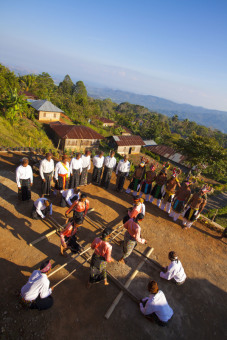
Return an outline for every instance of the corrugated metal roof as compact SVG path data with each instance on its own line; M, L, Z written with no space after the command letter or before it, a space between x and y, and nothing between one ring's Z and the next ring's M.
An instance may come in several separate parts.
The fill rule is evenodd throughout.
M175 151L175 150L168 146L164 145L154 145L152 146L145 146L147 147L145 148L154 153L164 157L173 161L180 164L184 162L186 159L187 158L183 155Z
M137 135L132 135L128 136L113 136L113 138L118 146L127 146L142 145L140 146L145 145L141 137ZM116 137L119 139L117 140L116 141Z
M154 140L143 140L146 146L158 145L157 144Z
M115 122L114 121L104 117L96 117L96 119L104 123L114 123L115 125Z
M55 112L63 112L63 111L54 105L49 101L45 100L34 100L30 102L30 104L31 106L38 111Z
M84 126L80 126L61 124L63 125L51 123L50 126L60 138L67 139L104 139L104 137L95 131L88 127Z

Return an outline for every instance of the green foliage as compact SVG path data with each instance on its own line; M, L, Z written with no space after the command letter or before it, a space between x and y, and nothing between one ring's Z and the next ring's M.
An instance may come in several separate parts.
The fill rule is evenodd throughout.
M18 117L22 118L23 113L26 112L28 106L27 102L24 98L23 96L18 95L17 88L11 89L10 87L8 94L4 99L1 104L2 111L6 119L10 121L11 124L13 124L20 118Z
M66 75L63 81L61 82L60 83L58 87L59 91L60 92L61 92L66 95L70 95L73 94L74 86L74 85L69 75Z
M144 147L141 148L141 153L143 153L151 157L159 162L160 162L160 157L157 155L148 150Z

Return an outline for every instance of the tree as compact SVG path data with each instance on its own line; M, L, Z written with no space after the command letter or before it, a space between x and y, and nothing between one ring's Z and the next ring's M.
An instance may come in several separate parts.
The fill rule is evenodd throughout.
M32 74L28 74L28 75L21 76L19 77L19 81L21 85L21 88L26 91L27 91L31 90L30 91L35 88L36 84L36 75Z
M6 98L3 103L3 108L6 119L10 120L11 124L12 124L20 117L22 118L23 113L27 110L27 103L23 96L18 95L17 89L15 88L14 90L10 89L8 96Z
M77 103L83 106L84 105L87 103L87 91L85 86L83 82L84 81L79 81L75 84L73 93L74 93L76 100Z
M74 85L69 75L67 75L63 78L65 79L61 82L60 83L58 87L61 93L62 92L63 94L67 94L71 95L72 94L74 89Z

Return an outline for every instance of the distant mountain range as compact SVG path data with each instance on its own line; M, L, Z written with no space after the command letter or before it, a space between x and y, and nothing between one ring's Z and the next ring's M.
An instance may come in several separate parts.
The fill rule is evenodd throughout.
M178 115L179 119L188 119L202 125L215 129L217 129L224 133L227 133L227 111L221 111L208 109L201 107L194 106L187 104L179 104L172 101L150 95L141 95L129 92L119 90L115 90L107 88L96 88L87 86L88 95L93 98L102 99L110 98L112 101L117 103L128 102L132 104L137 104L146 107L151 111L161 113L170 117L174 115Z

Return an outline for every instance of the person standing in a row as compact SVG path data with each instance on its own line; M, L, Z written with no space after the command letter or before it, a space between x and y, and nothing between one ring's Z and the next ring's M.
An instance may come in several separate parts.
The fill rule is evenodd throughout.
M40 174L42 181L42 196L40 197L44 197L46 195L50 195L51 187L51 181L53 180L54 170L54 162L52 158L52 154L51 153L47 153L45 158L40 162L40 166L39 168Z
M93 159L93 163L94 167L92 177L92 182L95 184L100 184L100 180L102 172L102 169L104 161L103 151L99 151L99 152Z
M80 176L82 172L82 164L81 153L76 153L76 157L74 157L72 158L69 166L70 172L70 189L78 187L80 182Z
M112 151L110 152L110 156L105 157L104 164L104 170L101 183L101 186L105 187L105 189L108 189L111 178L112 172L114 169L116 165L116 158L114 157L115 153L116 152Z
M55 177L56 183L55 188L58 190L63 190L68 189L69 180L70 176L69 162L67 161L67 157L65 154L62 158L62 161L60 161L56 164L55 173Z
M123 159L120 160L117 166L116 171L117 178L116 185L116 191L121 192L123 191L123 187L124 185L125 179L128 175L130 171L130 162L128 161L128 157L126 154Z
M31 166L30 167L28 158L24 157L23 159L22 157L22 163L16 170L16 180L18 188L18 196L19 200L25 201L31 199L31 187L33 184L33 172Z
M84 156L83 154L81 158L82 162L82 170L80 180L80 186L87 185L87 182L88 172L90 169L91 165L91 161L90 156L91 152L88 150L86 150Z

